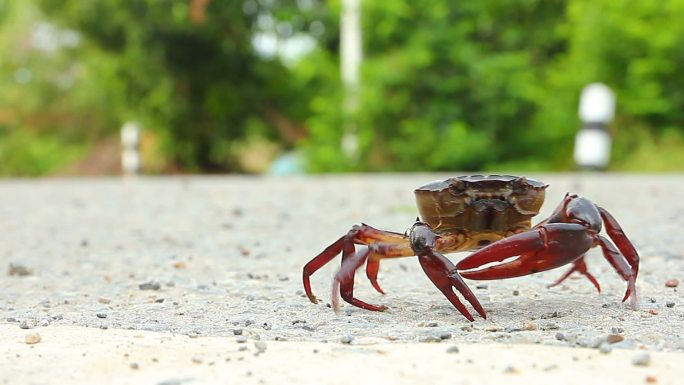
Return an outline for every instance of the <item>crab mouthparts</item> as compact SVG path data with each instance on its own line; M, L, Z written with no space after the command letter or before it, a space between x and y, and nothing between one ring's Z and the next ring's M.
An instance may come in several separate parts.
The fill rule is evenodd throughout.
M484 211L488 210L501 211L505 211L509 205L507 197L502 195L496 194L479 194L475 198L471 203L472 208L477 211Z

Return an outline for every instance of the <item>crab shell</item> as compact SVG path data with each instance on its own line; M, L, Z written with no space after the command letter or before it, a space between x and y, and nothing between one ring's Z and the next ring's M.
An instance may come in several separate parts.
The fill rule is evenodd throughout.
M464 249L475 249L496 241L512 234L531 228L531 218L538 214L545 197L545 191L548 185L534 179L505 175L472 175L431 182L424 185L415 190L417 204L421 219L429 225L438 234L442 233L465 232L472 241Z

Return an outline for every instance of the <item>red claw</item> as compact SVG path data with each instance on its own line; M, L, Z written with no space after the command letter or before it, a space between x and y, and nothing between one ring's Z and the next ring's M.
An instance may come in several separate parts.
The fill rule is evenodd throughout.
M574 223L546 223L531 230L511 236L489 245L475 252L459 262L456 266L462 277L469 279L482 280L504 279L522 276L552 269L573 261L580 257L593 246L594 237L587 228L580 224ZM500 262L514 256L520 256L512 261L474 271L460 271L479 267L494 262Z
M435 285L445 296L459 312L472 322L474 319L468 310L454 293L454 289L458 290L463 296L473 307L482 318L486 320L486 313L478 300L459 275L454 266L443 254L430 250L419 255L419 261L426 274Z

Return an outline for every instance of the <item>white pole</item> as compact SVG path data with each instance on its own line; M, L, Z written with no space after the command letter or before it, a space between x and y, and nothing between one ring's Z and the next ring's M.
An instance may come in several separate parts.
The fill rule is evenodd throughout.
M360 80L359 71L362 60L362 41L360 17L361 13L360 0L342 0L341 29L341 76L345 89L345 95L343 109L344 113L347 117L343 128L342 149L350 158L355 159L358 155L357 127L353 119L348 117L354 115L358 108L358 97L360 85Z

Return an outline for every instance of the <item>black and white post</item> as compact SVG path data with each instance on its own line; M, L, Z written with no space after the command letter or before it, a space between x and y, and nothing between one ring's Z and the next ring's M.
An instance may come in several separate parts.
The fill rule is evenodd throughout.
M605 170L610 162L610 156L612 139L608 130L608 124L613 120L615 111L615 96L609 87L601 83L593 83L586 86L581 93L579 107L579 116L583 124L576 137L574 151L574 159L578 168L588 170Z
M123 176L133 176L139 174L141 166L141 161L139 148L140 140L140 128L138 124L134 122L127 122L121 127L122 156L121 160Z

